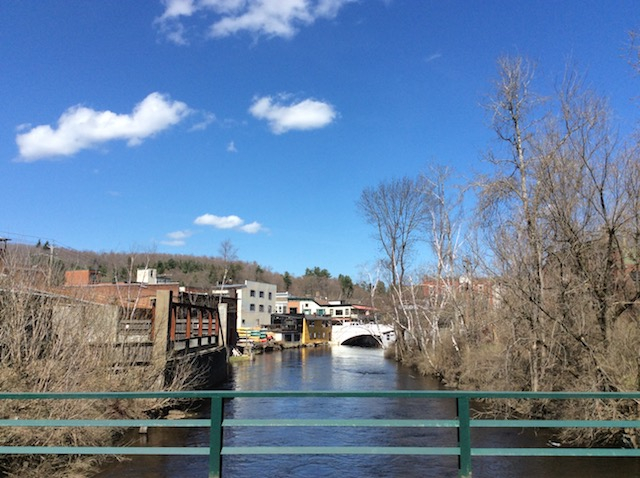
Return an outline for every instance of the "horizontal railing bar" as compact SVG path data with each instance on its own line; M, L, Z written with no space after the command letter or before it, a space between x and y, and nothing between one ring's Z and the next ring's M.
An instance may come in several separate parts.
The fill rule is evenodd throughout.
M178 420L168 419L69 419L65 420L47 419L0 419L0 427L86 427L90 426L103 427L136 427L140 426L157 427L206 427L210 426L210 420L206 419L180 419Z
M640 457L640 449L615 448L472 448L471 451L472 456L529 456L566 457L570 456L581 457Z
M455 428L459 426L458 420L448 419L411 420L407 419L224 419L223 427L376 427L416 428L420 427L435 428ZM174 428L207 427L211 424L209 419L88 419L61 420L51 419L0 419L0 427L86 427L90 426L105 427L136 427L141 426ZM486 420L472 419L469 425L474 428L640 428L640 420L506 420L490 419Z
M146 391L136 392L92 392L32 393L0 392L0 400L35 400L50 399L54 400L71 399L137 399L160 398L192 399L217 397L228 398L322 398L330 397L341 398L412 398L453 399L462 397L472 399L545 399L564 400L568 399L635 400L640 401L640 392L496 392L437 390L401 390L399 391L166 391L150 392Z
M640 428L640 420L544 420L546 419L534 420L520 420L516 419L508 420L486 420L472 419L470 423L470 427L481 428Z
M222 422L223 427L325 427L393 427L404 428L425 427L436 428L443 427L456 428L459 424L458 420L452 419L411 420L405 419L226 419Z
M27 454L58 455L156 455L160 456L181 455L187 455L200 456L209 454L209 447L121 447L69 447L53 446L49 447L45 446L0 446L0 454L17 455Z
M221 455L230 455L449 455L459 456L460 451L459 447L366 447L348 446L344 447L336 446L284 446L280 447L262 446L231 446L222 448Z
M228 446L222 448L222 455L345 455L458 455L461 450L457 447L340 447L310 446L288 447L250 446ZM72 455L149 455L168 456L172 455L195 456L209 455L209 447L90 447L26 446L0 446L0 453L10 455L29 454ZM472 456L551 456L564 457L570 456L615 457L640 457L640 449L606 448L472 448L471 452Z
M224 427L342 427L379 427L416 428L420 427L439 428L455 428L459 426L458 420L452 419L409 420L405 419L226 419L222 422ZM209 419L88 419L61 420L51 419L0 419L0 427L85 427L89 426L106 427L136 427L141 426L174 428L207 427L211 424ZM486 420L472 419L469 425L474 428L640 428L640 420L506 420L490 419Z

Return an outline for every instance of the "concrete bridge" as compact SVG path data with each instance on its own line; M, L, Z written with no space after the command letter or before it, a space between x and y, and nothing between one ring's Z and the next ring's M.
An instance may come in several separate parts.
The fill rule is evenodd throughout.
M380 347L386 348L395 342L396 337L393 327L373 322L347 321L340 324L332 326L332 343L338 345L354 345Z

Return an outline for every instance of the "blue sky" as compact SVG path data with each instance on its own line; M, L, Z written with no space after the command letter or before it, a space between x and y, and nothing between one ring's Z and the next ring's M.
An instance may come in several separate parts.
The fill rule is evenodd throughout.
M623 129L637 125L639 83L628 64L628 31L640 28L640 6L637 1L330 0L138 0L129 2L64 0L4 0L0 2L0 215L0 234L21 243L43 240L80 250L171 253L216 256L222 241L231 240L240 259L297 275L316 266L358 278L361 266L377 259L377 246L354 205L363 189L394 177L419 174L435 163L450 165L466 178L485 167L481 156L495 141L482 105L496 76L496 59L502 55L524 55L537 62L537 78L544 89L558 82L568 60L587 74L588 82L607 95Z

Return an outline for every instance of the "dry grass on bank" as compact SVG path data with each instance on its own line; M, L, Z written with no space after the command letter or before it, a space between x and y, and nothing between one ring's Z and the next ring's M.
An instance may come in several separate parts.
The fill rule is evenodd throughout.
M121 319L123 311L118 308L91 303L79 297L72 299L53 293L47 282L47 271L33 265L33 257L5 257L0 264L0 390L14 392L130 391L172 389L187 387L184 379L188 374L178 373L171 384L165 385L164 363L153 363L143 366L132 366L139 361L142 348L134 346L128 348L116 346L117 336L110 329ZM48 419L143 418L152 410L166 407L168 403L152 400L60 400L26 401L0 401L0 419ZM0 428L0 443L8 445L53 446L104 446L119 436L120 431L101 427L60 428ZM0 457L0 470L10 477L61 477L84 476L101 459L89 457L80 460L75 456L4 456Z

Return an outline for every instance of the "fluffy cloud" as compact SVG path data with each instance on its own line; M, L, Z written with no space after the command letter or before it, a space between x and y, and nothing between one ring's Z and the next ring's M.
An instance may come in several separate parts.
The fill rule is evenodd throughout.
M276 134L281 134L291 130L308 130L321 128L328 125L336 118L337 114L333 106L327 103L311 99L307 99L299 102L286 105L276 102L270 97L263 97L255 100L249 111L255 118L267 120L272 131Z
M160 242L165 245L178 247L179 246L184 246L186 243L186 239L192 236L194 234L188 230L184 230L180 231L175 231L167 234L167 240Z
M211 214L205 214L198 217L193 221L195 225L210 226L219 229L231 229L240 231L251 234L257 233L263 230L263 228L261 224L257 222L253 222L249 224L245 224L244 220L235 215L223 216L218 216Z
M263 226L259 223L254 221L254 222L239 227L239 230L250 234L254 234L261 231Z
M160 19L163 20L176 17L183 16L189 16L193 14L196 10L196 8L194 0L164 0L163 2L165 6L165 11Z
M185 44L183 19L200 12L211 13L216 17L209 30L211 37L224 37L243 31L265 36L290 38L298 31L299 27L312 24L319 19L331 19L336 17L340 9L346 4L356 0L164 0L165 11L156 21L169 40L179 44Z
M119 114L109 111L98 111L79 105L67 109L58 119L57 128L46 125L36 126L24 133L17 134L16 138L21 160L29 162L56 156L69 156L81 151L112 140L125 140L129 146L138 145L145 139L178 123L191 112L185 103L175 101L155 91L135 106L131 114Z

